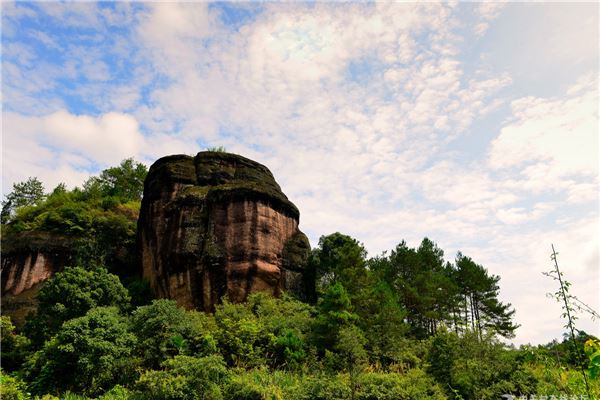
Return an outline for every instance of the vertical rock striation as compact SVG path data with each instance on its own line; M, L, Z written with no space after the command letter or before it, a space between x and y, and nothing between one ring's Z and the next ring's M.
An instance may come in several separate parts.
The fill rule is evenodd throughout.
M21 233L2 238L1 261L1 290L2 314L10 316L14 324L20 327L24 324L26 315L37 308L37 293L43 283L70 263L72 258L71 249L71 240L63 236L46 232L21 232Z
M144 194L138 224L138 250L142 273L158 296L176 300L180 306L210 311L223 295L227 295L232 302L243 302L249 293L263 291L278 296L283 290L302 295L304 289L303 274L310 248L307 237L298 229L299 212L283 193L271 173L265 166L238 155L218 152L201 152L195 156L177 155L161 158L152 165L145 182Z
M3 240L2 245L1 284L2 296L16 296L45 281L55 273L62 270L64 266L71 258L70 241L64 237L43 232L24 232L9 240Z

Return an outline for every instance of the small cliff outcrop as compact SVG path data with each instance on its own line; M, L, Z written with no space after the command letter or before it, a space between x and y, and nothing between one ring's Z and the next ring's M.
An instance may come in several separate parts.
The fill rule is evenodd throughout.
M63 269L65 265L69 262L71 257L70 242L68 238L43 232L24 232L9 240L3 240L2 247L1 288L3 296L16 296L46 280L55 273Z
M2 313L11 317L17 326L22 326L26 315L30 312L35 310L37 304L36 295L40 285L71 262L71 240L65 236L43 232L24 232L8 237L2 237L1 269L0 271L1 279Z
M302 295L305 284L303 274L310 248L307 237L298 229L299 211L285 196L269 170L259 163L238 155L219 152L200 152L196 156L176 155L161 158L152 165L146 178L138 226L138 258L143 275L158 296L176 300L180 306L208 311L226 294L231 301L242 302L252 292L263 291L278 296L283 290Z

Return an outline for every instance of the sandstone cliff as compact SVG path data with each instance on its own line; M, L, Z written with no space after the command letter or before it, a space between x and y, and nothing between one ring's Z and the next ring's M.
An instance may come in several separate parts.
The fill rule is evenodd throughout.
M299 212L283 193L271 173L265 166L238 155L216 152L201 152L195 156L177 155L161 158L152 165L145 182L144 194L138 222L138 242L139 260L143 274L159 297L175 299L181 306L210 311L223 295L236 302L244 301L250 292L264 291L277 296L284 290L301 294L303 290L303 270L310 248L307 237L298 229Z
M3 296L8 295L16 296L46 280L55 273L63 269L65 264L70 260L69 240L65 237L39 232L27 232L18 235L10 240L3 241L2 249L1 287Z
M37 304L35 298L40 285L57 272L61 271L71 261L70 240L63 236L41 232L23 232L7 239L3 237L2 244L1 280L1 289L3 314L10 315L16 325L21 326L27 313L34 310Z

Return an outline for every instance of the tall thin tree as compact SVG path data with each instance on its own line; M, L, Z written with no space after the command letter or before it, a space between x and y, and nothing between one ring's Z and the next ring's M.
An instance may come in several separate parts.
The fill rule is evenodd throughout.
M573 305L573 300L577 298L569 294L570 282L565 280L562 272L560 271L557 259L557 253L552 243L552 249L551 260L554 262L553 269L543 274L553 279L559 283L559 290L554 293L548 294L559 302L562 302L562 308L564 311L562 315L567 321L565 327L569 329L569 331L573 347L574 354L576 355L576 361L583 377L588 397L591 398L591 393L587 376L583 363L582 353L578 347L575 332L575 321L577 318L575 314L576 309L582 307Z

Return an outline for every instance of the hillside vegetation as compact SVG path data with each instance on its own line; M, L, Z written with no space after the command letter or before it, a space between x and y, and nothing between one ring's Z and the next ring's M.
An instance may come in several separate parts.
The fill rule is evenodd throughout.
M515 335L514 308L499 300L499 277L489 273L485 267L460 252L451 264L434 241L426 238L414 249L401 240L393 250L370 259L360 241L338 232L321 237L307 264L315 283L306 303L287 295L276 299L260 293L251 295L244 304L234 304L224 298L213 314L183 309L167 299L153 299L147 285L135 273L136 224L146 167L130 159L69 191L61 184L48 194L35 177L16 185L3 204L2 233L3 248L26 233L46 236L48 243L57 235L73 241L73 265L54 275L39 289L37 308L18 331L8 317L2 315L2 367L0 393L2 399L202 399L362 399L499 399L501 395L585 395L586 391L578 366L589 363L580 357L586 340L592 351L599 343L580 331L578 349L566 342L516 348L503 343ZM600 397L598 374L589 372L592 394Z

